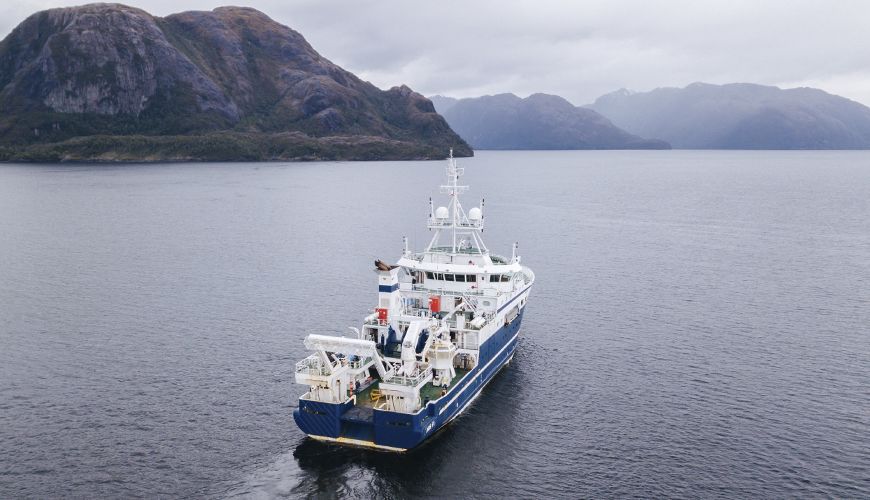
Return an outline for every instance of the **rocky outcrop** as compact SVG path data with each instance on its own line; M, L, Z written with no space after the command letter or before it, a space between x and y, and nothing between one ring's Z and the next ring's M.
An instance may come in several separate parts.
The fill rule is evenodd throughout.
M389 157L428 158L444 157L451 146L459 156L473 153L436 112L429 101L404 86L383 91L323 58L296 32L251 8L222 7L210 12L186 12L161 18L135 8L117 4L93 4L84 6L49 10L32 15L0 43L0 145L12 151L48 144L58 145L75 137L129 135L162 137L230 132L238 134L278 134L293 132L307 136L306 145L328 137L365 137L392 148ZM343 158L353 159L353 147L345 147ZM343 145L360 141L342 140ZM112 143L102 138L100 144Z

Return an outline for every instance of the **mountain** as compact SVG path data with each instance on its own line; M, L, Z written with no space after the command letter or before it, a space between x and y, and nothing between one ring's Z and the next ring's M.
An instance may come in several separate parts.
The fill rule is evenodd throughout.
M448 110L460 100L456 98L438 95L429 97L438 113L443 115Z
M576 107L561 97L547 94L534 94L522 100L512 93L474 98L455 99L439 97L433 101L452 128L475 148L484 149L668 149L669 145L663 141L643 139L617 128L609 120L592 110Z
M31 15L0 42L0 160L224 160L345 159L416 159L443 158L452 146L457 157L473 154L468 145L451 130L429 100L404 85L383 91L323 58L295 31L250 8L222 7L209 12L186 12L161 18L135 8L117 4L94 4L77 7L52 9Z
M588 107L607 117L615 124L634 134L659 137L669 142L676 148L713 149L870 149L870 108L853 101L812 88L781 89L776 87L742 83L722 85L695 83L683 88L660 88L649 92L633 93L623 89L601 97Z

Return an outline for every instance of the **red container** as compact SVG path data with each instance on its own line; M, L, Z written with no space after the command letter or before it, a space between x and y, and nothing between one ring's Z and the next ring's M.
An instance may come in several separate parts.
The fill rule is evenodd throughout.
M388 309L386 308L376 308L377 315L378 321L379 319L380 324L385 324L387 320L388 316Z
M440 312L440 296L430 296L429 299L429 308L432 313Z

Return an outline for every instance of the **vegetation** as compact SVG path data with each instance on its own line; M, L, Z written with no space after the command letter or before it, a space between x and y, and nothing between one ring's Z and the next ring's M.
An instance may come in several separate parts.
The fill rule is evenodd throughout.
M470 147L454 133L428 100L404 86L384 91L346 71L320 56L300 34L250 8L224 7L208 12L187 12L158 19L141 10L117 4L94 4L40 12L26 19L0 45L0 161L241 161L245 160L394 159L443 158L452 146L457 156L472 155Z
M120 136L98 135L78 137L55 143L39 143L15 147L0 147L0 161L31 162L154 162L177 161L302 161L325 160L381 160L434 159L443 157L443 152L438 148L417 143L390 140L379 137L356 136L316 138L297 133L264 134L260 133L216 132L211 134L160 136L130 135Z

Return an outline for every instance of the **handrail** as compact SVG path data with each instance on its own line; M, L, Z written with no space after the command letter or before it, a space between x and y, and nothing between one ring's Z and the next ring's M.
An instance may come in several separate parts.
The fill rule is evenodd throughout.
M495 297L504 292L495 288L491 288L460 290L447 290L443 288L432 288L417 284L412 286L412 291L437 293L441 295L448 295L461 296L465 295L480 296L490 296ZM491 295L489 291L495 292Z
M295 373L303 373L311 375L329 375L329 370L323 364L321 359L316 355L311 355L296 363L295 368Z
M410 377L395 375L384 381L382 383L399 385L408 386L415 386L419 384L428 375L426 371L421 371L417 376Z
M373 357L366 357L366 358L353 361L349 361L348 366L352 369L359 369L373 361Z

